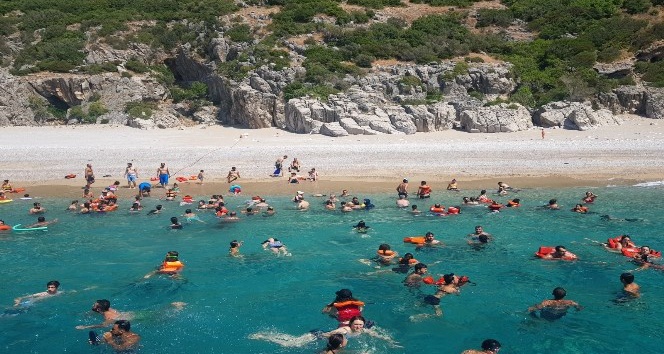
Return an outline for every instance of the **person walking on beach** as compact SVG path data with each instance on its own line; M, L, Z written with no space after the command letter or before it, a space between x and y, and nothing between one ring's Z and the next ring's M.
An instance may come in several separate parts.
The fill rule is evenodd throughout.
M159 179L159 184L165 189L168 184L168 183L170 175L169 169L167 168L165 163L161 163L160 167L157 170L157 175Z
M95 181L94 173L91 164L87 164L85 169L84 172L84 177L86 181L86 185L85 188L89 189L91 186Z
M134 167L132 163L127 163L127 165L124 176L125 175L126 176L128 183L128 188L133 189L135 189L137 185L136 181L138 177L137 173L137 169Z
M398 194L398 197L405 196L403 197L408 198L408 190L407 192L408 185L408 181L407 179L403 179L401 183L397 186L396 190Z
M232 167L227 176L227 182L230 183L240 178L241 177L239 171L235 168L237 167Z

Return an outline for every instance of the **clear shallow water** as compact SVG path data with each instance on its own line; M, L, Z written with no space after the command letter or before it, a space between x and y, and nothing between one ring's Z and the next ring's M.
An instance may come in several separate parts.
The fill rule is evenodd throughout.
M336 289L351 288L356 297L368 303L363 314L404 347L398 350L374 338L351 338L348 350L376 353L457 353L468 348L477 348L484 338L498 338L506 353L621 353L628 349L627 341L648 343L639 352L660 354L664 339L659 333L664 321L664 288L661 271L648 270L635 273L644 294L640 300L618 306L612 302L621 288L619 274L637 268L623 257L606 251L593 242L626 233L639 243L663 250L662 186L601 188L592 190L601 197L590 208L593 214L581 215L568 211L582 196L584 189L553 190L533 189L511 195L522 199L522 207L493 214L481 207L463 207L461 215L446 217L414 216L395 208L393 195L370 196L377 209L346 214L322 211L322 199L311 198L312 210L305 212L294 211L288 197L267 198L279 211L274 217L250 216L238 223L221 225L210 213L199 212L205 222L186 225L184 230L167 230L170 216L183 214L185 207L166 202L164 215L145 215L159 201L147 199L142 214L121 211L104 215L78 215L64 212L69 200L40 199L48 210L47 219L61 219L46 232L0 233L0 259L4 265L0 303L8 310L16 297L44 290L46 281L58 279L65 294L34 303L17 316L0 316L0 347L4 352L45 353L64 351L75 353L110 352L109 348L88 346L87 331L73 329L76 325L99 323L102 319L88 310L96 299L108 298L115 309L138 313L131 327L142 336L141 353L174 350L196 353L312 353L324 347L322 340L295 348L247 338L254 333L301 335L312 329L333 330L337 321L319 313L323 306L333 300ZM403 237L422 234L430 230L448 246L438 250L414 252L416 259L428 264L433 275L451 272L468 275L478 285L463 287L461 295L443 298L444 317L411 322L410 315L433 312L400 283L406 275L379 271L357 260L372 257L380 243L388 243L401 254L414 251L414 246L402 243ZM553 323L534 320L527 315L526 308L548 297L555 286L566 287L569 298L586 307ZM144 281L142 277L160 263L168 250L178 250L186 266L182 280L156 277ZM535 260L532 255L540 245L565 245L581 259L572 263ZM27 214L31 202L17 201L0 206L0 218L11 224L34 222L35 217ZM495 236L494 242L480 252L467 246L465 237L478 224ZM287 244L292 257L276 257L258 245L269 236L275 236ZM434 202L455 206L463 192L437 194L429 201L410 200L424 209ZM243 259L227 257L228 244L233 239L244 240ZM564 210L546 211L535 208L556 197ZM373 228L367 235L357 235L351 227L361 219ZM601 220L602 213L621 218L640 218L635 222ZM226 197L228 205L240 207L247 197ZM176 300L188 303L180 312L169 305ZM120 201L122 210L129 209L129 201ZM431 295L433 287L422 291Z

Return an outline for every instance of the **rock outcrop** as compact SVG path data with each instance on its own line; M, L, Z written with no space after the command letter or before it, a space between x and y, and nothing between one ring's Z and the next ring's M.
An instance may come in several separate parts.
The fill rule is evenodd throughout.
M608 93L602 93L598 95L598 103L615 113L629 113L644 116L648 118L659 119L664 118L664 88L659 88L639 86L621 86Z
M545 127L559 127L567 129L582 130L587 130L598 126L613 125L618 125L622 123L621 119L610 111L605 109L593 110L592 106L588 103L570 102L553 102L546 105L536 112L534 120L539 125Z
M460 124L462 129L468 132L490 133L509 132L513 132L530 129L533 125L529 111L523 106L516 104L507 104L503 103L498 105L487 107L481 107L465 110L461 112Z

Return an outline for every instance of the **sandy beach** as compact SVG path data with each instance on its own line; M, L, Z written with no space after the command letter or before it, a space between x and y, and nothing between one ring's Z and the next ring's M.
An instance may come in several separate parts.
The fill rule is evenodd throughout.
M408 178L413 192L421 180L427 180L434 190L443 190L452 178L456 178L462 190L493 189L500 180L519 187L547 187L623 185L664 180L664 126L656 120L623 115L625 122L620 126L602 127L587 131L572 131L560 129L546 129L544 140L539 129L512 133L486 134L471 134L454 130L410 135L353 136L334 138L318 135L299 135L272 128L259 130L231 128L216 126L161 130L139 130L122 126L4 127L0 144L0 179L10 179L14 187L25 187L31 195L46 196L79 197L84 166L92 163L97 180L92 189L104 188L117 179L125 186L124 169L128 161L138 168L140 182L156 176L156 169L162 161L166 163L173 177L194 175L205 169L206 183L202 186L192 182L181 183L182 192L199 195L227 193L228 185L225 178L231 166L236 166L242 177L238 182L246 193L271 195L290 194L297 190L324 194L348 189L353 192L375 193L392 192L402 178ZM302 164L301 176L314 166L320 175L320 181L288 185L286 178L269 177L276 159L287 154L289 163L296 156ZM77 178L66 180L64 175L77 173ZM133 190L123 188L120 193L134 194Z

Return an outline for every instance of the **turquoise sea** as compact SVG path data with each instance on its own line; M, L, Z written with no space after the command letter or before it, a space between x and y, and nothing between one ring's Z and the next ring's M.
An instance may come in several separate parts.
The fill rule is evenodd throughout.
M0 303L5 309L0 319L0 351L8 353L111 353L107 346L91 347L87 342L87 330L75 330L76 325L100 323L102 317L89 311L95 299L110 299L113 308L136 313L131 328L142 336L140 353L174 352L197 353L314 353L324 348L324 341L307 343L296 348L248 338L255 333L278 336L303 334L313 329L332 330L337 321L319 312L341 288L350 288L355 296L367 303L363 315L375 322L378 330L399 342L403 348L393 348L384 341L366 336L351 338L346 353L456 353L479 346L486 337L500 340L503 353L620 353L637 350L641 353L662 353L664 346L664 281L663 271L649 269L635 273L643 297L620 305L614 302L621 289L619 274L638 268L623 256L608 252L596 242L627 233L638 244L664 250L663 186L592 188L599 197L590 207L591 213L582 216L568 210L579 202L586 189L527 189L508 196L522 199L522 207L490 214L485 207L463 207L460 215L441 217L426 215L414 216L394 206L395 195L369 195L376 209L346 213L324 211L322 198L310 198L312 209L306 212L295 211L289 197L266 198L278 211L273 217L241 215L241 222L223 224L209 212L198 212L204 223L185 224L184 230L168 230L170 216L180 216L187 207L147 198L142 213L129 214L130 201L120 199L121 211L106 214L82 215L65 212L69 199L39 199L48 210L46 217L60 219L45 232L1 232L0 237L1 282ZM464 285L460 295L442 298L443 317L412 322L411 315L434 312L420 301L422 296L403 287L404 274L382 271L358 261L372 257L380 243L388 243L401 254L412 252L435 275L452 272L469 276L476 285ZM557 285L567 289L567 298L578 302L585 308L554 322L530 318L525 309L549 297ZM156 276L146 280L142 277L157 266L169 250L177 250L186 266L180 280ZM32 201L17 201L0 205L0 218L10 225L32 223L37 218L27 213ZM13 309L13 298L44 290L48 280L59 280L64 294ZM543 261L532 256L540 245L564 245L581 259L575 262ZM406 236L421 235L431 230L447 247L416 252L401 240ZM477 191L437 193L429 200L410 200L425 210L434 202L458 206L462 195L476 195ZM466 244L466 236L477 224L495 237L487 247L477 250ZM259 245L270 236L283 240L292 255L277 257ZM242 258L228 257L229 241L243 239ZM227 206L242 209L247 196L227 197ZM367 234L357 234L351 227L362 219L372 228ZM556 197L563 210L551 211L537 208ZM165 205L162 215L146 215L158 202ZM181 311L170 304L177 301L188 303ZM421 294L433 294L433 287L425 287ZM600 216L609 214L618 220L605 220ZM503 202L509 197L494 197Z

